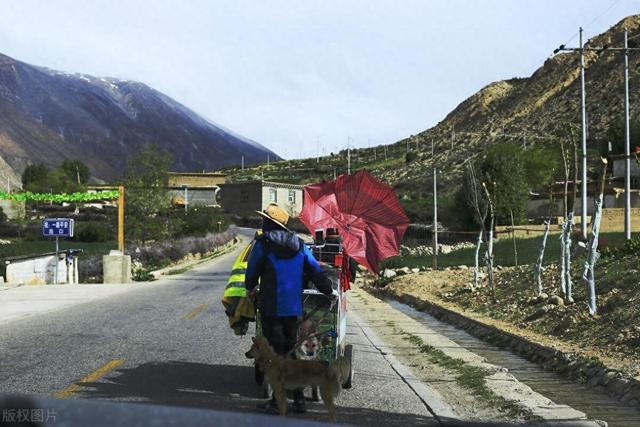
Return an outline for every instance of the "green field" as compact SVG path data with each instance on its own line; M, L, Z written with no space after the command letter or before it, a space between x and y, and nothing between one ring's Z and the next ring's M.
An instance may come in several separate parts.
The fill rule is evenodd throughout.
M542 236L516 239L518 263L520 265L535 263L539 254L542 240ZM438 254L438 267L465 265L470 266L474 265L475 248L465 248L446 254ZM502 238L494 243L494 265L510 266L514 265L514 251L512 238ZM411 268L424 266L429 267L433 266L433 256L405 256L392 258L383 263L385 267L394 268L407 266ZM548 236L545 254L545 264L560 261L560 234L556 233ZM607 246L618 247L624 245L624 232L612 232L600 234L601 249ZM485 250L484 244L480 253L480 264L484 263L482 258ZM640 236L640 232L633 235Z

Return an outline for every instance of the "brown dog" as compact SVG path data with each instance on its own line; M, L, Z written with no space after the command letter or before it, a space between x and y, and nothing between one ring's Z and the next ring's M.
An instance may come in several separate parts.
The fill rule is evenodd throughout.
M343 356L328 364L320 361L300 360L288 359L276 354L264 337L252 338L253 344L250 350L245 353L246 357L255 359L259 366L264 370L266 377L274 392L279 414L283 416L286 415L287 406L286 391L309 386L318 386L323 402L327 408L330 420L335 423L336 417L336 410L334 401L338 396L351 368L349 360Z
M299 324L297 334L297 339L295 351L296 359L307 360L313 360L317 359L320 348L320 341L317 336L317 324L310 319L306 319Z

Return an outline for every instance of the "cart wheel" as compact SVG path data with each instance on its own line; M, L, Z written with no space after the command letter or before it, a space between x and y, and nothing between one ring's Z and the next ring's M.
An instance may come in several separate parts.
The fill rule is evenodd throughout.
M254 363L254 377L256 384L260 385L263 383L264 377L264 373L256 363Z
M273 394L273 391L270 385L268 380L265 377L262 385L262 389L263 397L267 399L271 398Z
M312 401L317 402L321 401L320 400L319 387L317 386L312 386L312 398L311 396Z
M354 375L353 366L354 353L355 351L353 345L350 344L345 346L344 352L344 356L349 360L350 364L350 368L348 376L345 382L342 387L345 389L349 389L352 388L353 379Z

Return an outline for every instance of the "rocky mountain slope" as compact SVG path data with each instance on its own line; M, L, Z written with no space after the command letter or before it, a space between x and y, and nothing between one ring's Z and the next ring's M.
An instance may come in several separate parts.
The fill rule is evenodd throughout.
M240 163L243 154L246 164L254 164L266 159L268 153L272 159L280 158L268 149L206 120L173 99L139 82L97 77L81 74L73 75L30 65L0 54L0 157L10 166L13 179L30 163L40 162L57 167L65 158L80 159L88 165L93 176L107 181L120 177L129 156L139 151L145 145L154 144L172 154L176 171L191 171L210 170Z
M508 142L523 145L560 145L560 138L569 139L569 126L576 126L579 136L580 114L580 91L579 58L578 53L561 53L550 58L528 78L519 78L491 83L464 101L435 126L389 146L352 150L352 169L365 167L392 184L418 192L430 193L428 181L434 162L440 172L440 184L445 191L458 184L465 160L481 155L491 143ZM607 128L612 121L622 118L624 105L624 66L622 53L602 52L586 52L586 91L588 127L588 145L595 155L589 161L596 165L595 154L601 141L606 139ZM324 157L318 162L314 159L295 160L243 171L230 171L236 180L264 175L268 179L284 179L295 182L294 170L303 182L332 178L334 166L339 174L346 171L346 156L343 152L337 155ZM640 14L626 18L604 33L588 41L587 47L623 46L623 28L629 31L629 47L640 47ZM631 112L636 118L640 110L640 54L634 52L629 55ZM556 46L549 46L550 55ZM431 155L433 141L435 157ZM407 160L407 149L412 153Z

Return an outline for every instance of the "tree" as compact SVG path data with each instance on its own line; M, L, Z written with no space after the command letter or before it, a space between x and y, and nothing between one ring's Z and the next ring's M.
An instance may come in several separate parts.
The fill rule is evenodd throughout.
M536 147L528 150L523 153L523 157L526 177L530 190L545 189L555 180L561 165L560 158L560 154L557 149L541 147Z
M504 224L509 223L512 211L516 224L524 221L526 204L529 198L530 189L526 174L526 166L522 149L518 146L511 144L496 144L489 149L486 156L480 165L479 180L485 183L493 198L495 222Z
M90 177L90 173L89 169L82 161L78 160L71 160L67 159L62 162L61 168L71 181L75 182L79 185L86 184Z
M80 192L84 190L83 186L78 184L76 180L69 177L62 168L61 166L50 171L48 175L48 191L55 193L69 193Z
M170 201L166 188L168 183L168 173L172 160L171 155L153 146L146 146L136 155L129 159L127 163L126 173L124 182L126 203L125 216L127 235L128 239L141 241L156 240L167 237L171 234L170 221L158 214L161 210L169 207Z
M41 163L26 166L22 176L22 185L25 190L36 192L49 192L50 190L49 175L50 171L48 167Z
M608 147L608 143L611 142L611 154L624 154L625 150L625 128L624 119L620 118L610 123L607 132L607 141L604 141L600 149L600 155L605 156L609 155ZM640 145L640 118L630 118L630 134L631 152L633 148Z

